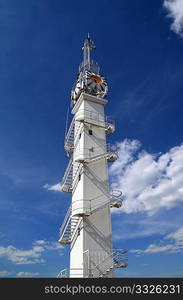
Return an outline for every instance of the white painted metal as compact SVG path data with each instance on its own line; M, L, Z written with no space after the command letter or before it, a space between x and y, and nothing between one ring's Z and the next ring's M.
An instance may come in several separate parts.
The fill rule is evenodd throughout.
M58 273L57 278L67 278L68 273L67 269L64 269L62 270Z
M61 226L59 242L63 244L71 244L70 257L70 277L106 277L110 278L114 277L114 268L119 267L124 267L128 264L124 263L123 250L116 252L112 247L111 213L110 209L122 207L121 191L109 191L108 166L108 162L114 162L118 157L116 148L106 143L106 137L115 131L115 125L114 121L105 116L104 107L108 102L105 98L108 89L107 84L103 76L99 75L99 65L90 60L90 50L95 48L92 40L88 36L84 44L84 60L79 69L79 75L78 80L71 94L73 120L65 137L64 147L71 158L63 178L61 185L62 191L72 194L72 203ZM66 277L66 270L59 272L59 277Z
M84 276L85 278L98 277L96 278L104 277L108 277L108 273L115 268L124 268L128 266L127 261L128 259L126 255L125 255L127 251L123 249L112 249L110 253L106 256L104 252L99 249L93 250L89 250L89 249L83 252L83 261L84 269L86 270ZM66 269L62 269L57 276L58 278L62 278L70 276L69 275L69 271ZM83 268L72 268L74 269L70 269L70 271L74 276L82 273ZM111 260L112 259L113 263L109 268L108 265L109 256Z
M92 102L90 95L82 93L78 102L73 108L73 112L75 115L75 132L80 125L83 129L79 141L76 145L74 140L73 163L73 167L78 169L78 155L83 156L82 170L78 176L79 178L72 195L72 214L83 216L82 220L82 225L74 240L71 242L70 265L70 277L84 277L87 275L88 269L84 260L86 251L90 251L90 254L97 250L100 254L100 258L95 255L92 259L93 264L98 264L100 259L105 259L105 268L107 269L114 265L111 257L112 243L111 220L109 203L110 201L109 195L107 158L104 156L100 159L86 164L84 160L88 158L88 163L92 155L88 157L89 150L93 153L97 148L96 155L103 155L107 152L106 145L106 137L105 126L100 126L97 124L89 123L88 117L88 113L90 110L90 115L95 115L100 117L100 120L105 121L104 110L104 106L107 101L103 99L96 99L92 97ZM113 277L113 268L104 276ZM76 119L82 115L82 122ZM90 277L95 277L95 274L90 273ZM91 212L95 210L95 214ZM86 117L87 122L84 121Z

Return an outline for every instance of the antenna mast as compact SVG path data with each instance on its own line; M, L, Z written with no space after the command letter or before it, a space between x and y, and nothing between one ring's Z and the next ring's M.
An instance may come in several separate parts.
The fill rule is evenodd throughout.
M82 49L83 49L84 53L83 52L84 57L83 64L84 70L90 70L91 65L90 58L90 50L96 49L96 45L95 47L93 40L90 37L89 32L88 35L84 42L84 45Z

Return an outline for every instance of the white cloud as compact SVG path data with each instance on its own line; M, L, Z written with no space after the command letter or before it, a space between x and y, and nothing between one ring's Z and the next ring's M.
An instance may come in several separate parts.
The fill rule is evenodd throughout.
M164 252L177 252L177 247L174 247L176 246L170 244L170 245L161 246L161 245L152 244L150 245L144 250L137 249L129 251L131 252L139 254L143 253L150 254Z
M170 234L165 237L165 239L170 239L174 241L176 245L181 246L183 246L183 226L181 227L176 231L175 232Z
M62 254L62 251L64 248L60 243L56 242L50 242L43 240L38 240L34 242L34 245L42 245L44 248L44 250L56 250L60 251L60 249Z
M39 273L37 272L22 272L24 271L16 273L16 277L23 277L27 278L28 277L35 277L39 275Z
M144 253L146 254L150 254L164 252L175 253L179 252L183 252L183 226L176 231L172 233L165 236L164 238L165 239L160 241L160 245L152 244L151 244L144 250L138 249L134 249L130 250L130 252L138 254ZM169 240L170 243L166 244L165 243L166 240Z
M3 270L5 271L0 270L0 277L5 277L11 274L11 272L7 271Z
M168 12L168 17L170 17L173 21L171 25L171 30L180 35L181 36L183 36L183 1L181 0L164 0L163 6L165 7Z
M8 260L14 263L19 265L22 264L31 264L44 263L45 261L42 257L43 252L47 250L57 250L59 251L63 249L63 246L62 246L58 244L57 246L57 243L40 240L36 241L35 241L32 248L28 250L21 250L11 245L10 245L6 247L0 246L0 257L2 256L7 257Z
M44 240L38 240L33 243L36 245L44 245L48 243Z
M59 192L62 192L60 183L58 183L54 185L53 185L46 184L42 187L48 190Z
M124 213L147 212L151 215L162 209L169 209L176 206L183 201L183 145L178 146L171 149L167 153L154 155L142 150L139 141L125 140L118 144L119 152L118 151L119 156L118 161L114 162L110 169L110 173L112 182L111 186L115 189L120 189L123 191L124 199L124 203L121 209Z
M43 263L44 261L44 260L40 258L42 253L44 250L44 248L40 247L36 247L36 246L29 250L21 250L11 245L6 247L1 246L0 249L0 256L4 256L6 257L12 262L16 264L28 264Z
M122 170L124 171L124 170L128 164L132 162L134 159L135 152L138 151L141 145L139 141L137 140L131 140L125 139L122 143L118 143L119 154L120 156L118 160L114 163L112 165L110 169L110 171L115 173L115 175L120 175Z

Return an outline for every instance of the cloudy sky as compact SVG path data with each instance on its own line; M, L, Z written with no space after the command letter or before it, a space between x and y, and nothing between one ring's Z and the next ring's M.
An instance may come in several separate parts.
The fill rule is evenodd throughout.
M102 74L106 77L109 87L107 112L116 122L116 131L110 138L110 143L117 143L119 150L119 159L110 166L110 187L123 190L124 203L122 208L112 213L114 247L129 249L129 266L116 276L135 277L183 277L183 122L183 110L182 106L183 90L183 0L130 1L126 0L94 0L89 4L83 0L74 1L46 0L0 0L0 37L1 41L0 54L0 98L0 277L56 277L59 271L69 266L69 249L58 244L58 231L71 200L70 196L59 191L58 185L68 162L63 146L66 122L66 115L70 102L70 91L78 71L78 66L82 59L82 42L88 31L95 41L97 49L93 55L100 65Z

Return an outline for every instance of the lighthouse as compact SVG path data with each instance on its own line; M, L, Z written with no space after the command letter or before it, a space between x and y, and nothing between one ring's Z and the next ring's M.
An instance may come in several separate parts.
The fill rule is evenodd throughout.
M112 145L107 142L108 136L112 134L115 130L115 122L105 115L105 107L109 101L106 99L108 88L107 83L105 79L100 73L99 65L91 59L91 51L96 48L89 34L84 42L83 48L83 60L79 67L79 73L77 79L71 92L71 112L73 117L65 136L64 146L65 150L69 155L70 159L61 183L61 187L62 191L71 194L72 200L60 229L59 238L60 244L70 244L70 266L69 270L64 269L58 275L58 277L64 277L95 278L103 277L112 278L115 276L115 268L123 268L127 266L125 250L121 249L114 249L112 243L111 209L119 209L122 205L122 192L119 190L110 190L108 170L109 164L115 161L118 157L116 145Z

